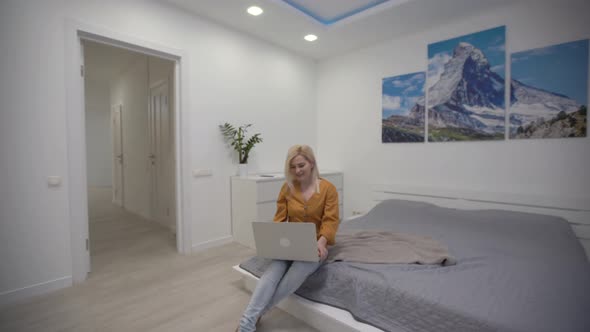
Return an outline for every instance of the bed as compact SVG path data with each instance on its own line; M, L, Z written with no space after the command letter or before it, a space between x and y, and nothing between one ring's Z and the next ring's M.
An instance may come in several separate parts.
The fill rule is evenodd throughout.
M589 212L583 203L570 200L559 202L527 197L466 193L397 187L375 188L373 194L377 204L366 214L342 223L341 229L354 230L374 229L429 236L446 245L459 263L451 266L404 264L371 264L336 262L324 265L305 282L296 294L280 304L281 308L322 331L590 331L590 266L585 251ZM251 289L267 264L265 260L254 257L233 268L244 276L247 287Z

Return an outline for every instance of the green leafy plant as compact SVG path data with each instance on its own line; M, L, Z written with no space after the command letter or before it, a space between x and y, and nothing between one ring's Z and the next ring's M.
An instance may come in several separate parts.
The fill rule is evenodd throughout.
M261 134L257 133L253 135L247 140L246 136L248 128L252 126L252 124L248 124L242 125L236 128L232 124L226 123L222 125L218 125L226 141L231 147L238 152L239 162L241 164L246 164L248 161L249 154L252 148L257 144L262 142Z

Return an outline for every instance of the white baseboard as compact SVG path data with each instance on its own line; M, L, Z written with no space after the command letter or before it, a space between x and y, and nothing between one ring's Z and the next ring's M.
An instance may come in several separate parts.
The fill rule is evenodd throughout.
M233 241L233 237L232 236L228 236L204 242L197 244L193 244L192 247L192 253L200 252L201 251L214 247L220 246L229 243Z
M45 294L53 291L72 286L72 276L66 276L61 278L32 285L21 288L0 293L0 307L8 305L17 303L34 296Z

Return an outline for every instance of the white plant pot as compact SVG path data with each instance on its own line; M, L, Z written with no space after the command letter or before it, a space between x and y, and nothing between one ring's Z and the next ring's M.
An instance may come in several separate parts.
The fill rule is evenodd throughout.
M241 177L247 177L248 173L248 172L247 168L248 164L239 164L238 167L238 175Z

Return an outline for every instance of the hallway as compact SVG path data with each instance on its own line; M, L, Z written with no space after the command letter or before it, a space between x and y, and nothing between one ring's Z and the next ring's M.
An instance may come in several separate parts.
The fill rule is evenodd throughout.
M110 203L111 197L110 188L91 188L89 192L90 239L92 271L86 282L45 295L35 297L24 302L0 309L0 331L198 331L233 331L245 306L249 300L250 294L244 290L237 274L231 267L254 254L253 250L236 243L231 243L191 255L182 256L176 252L174 236L169 230L160 225L129 213ZM263 319L259 331L285 331L308 332L316 331L300 321L278 309L273 309Z
M88 210L89 218L90 251L91 259L91 271L89 279L107 274L114 271L128 271L137 268L132 262L136 262L166 259L177 255L176 246L176 240L174 234L158 223L147 220L140 216L130 213L111 203L111 187L91 187L88 191L89 206Z

